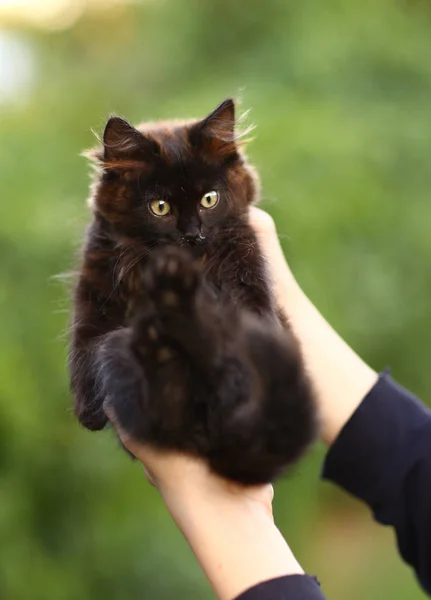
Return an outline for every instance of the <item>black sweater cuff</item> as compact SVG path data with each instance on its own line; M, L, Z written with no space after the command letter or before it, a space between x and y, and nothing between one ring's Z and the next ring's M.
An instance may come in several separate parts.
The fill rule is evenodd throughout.
M314 577L303 575L291 575L270 580L257 585L241 594L236 600L325 600L318 583Z
M383 523L392 523L392 515L388 514L387 508L393 506L392 499L398 496L403 480L403 472L406 467L406 447L410 450L410 456L415 454L416 440L430 414L429 410L412 394L400 386L385 372L379 376L379 380L369 393L344 427L328 452L325 460L322 477L334 482L356 497L366 502L377 514L378 520ZM379 514L381 505L386 508L383 514Z

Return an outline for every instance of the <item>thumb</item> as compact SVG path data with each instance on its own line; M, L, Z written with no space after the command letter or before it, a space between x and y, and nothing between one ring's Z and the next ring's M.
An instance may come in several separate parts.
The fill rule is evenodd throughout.
M105 400L103 405L103 409L110 422L111 422L119 438L125 449L131 453L136 458L142 462L146 478L151 485L155 486L155 480L147 466L144 463L142 458L143 452L142 446L131 437L120 425L115 411L109 401Z

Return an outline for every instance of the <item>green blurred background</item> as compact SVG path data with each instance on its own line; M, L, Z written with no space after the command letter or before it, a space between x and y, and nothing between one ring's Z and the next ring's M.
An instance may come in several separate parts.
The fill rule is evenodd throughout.
M188 547L172 523L156 492L145 483L142 470L121 452L111 432L91 434L79 428L72 413L66 371L69 289L54 276L73 268L88 214L85 204L88 186L88 166L78 153L95 142L91 127L100 132L110 111L134 120L204 115L228 95L240 95L258 128L249 152L263 179L263 204L275 217L287 256L302 286L335 327L378 370L389 364L397 379L425 399L431 397L430 343L431 249L431 121L431 3L426 0L213 0L155 0L138 3L53 0L37 2L0 1L0 599L5 600L205 599L213 596ZM318 478L325 449L318 448L276 488L275 518L307 572L318 574L329 600L418 599L424 597L412 575L397 557L392 533L373 524L368 511Z

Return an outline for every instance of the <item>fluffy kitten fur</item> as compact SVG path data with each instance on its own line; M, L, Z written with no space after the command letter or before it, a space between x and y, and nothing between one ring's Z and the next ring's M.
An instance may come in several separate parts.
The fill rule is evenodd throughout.
M258 178L253 168L247 163L236 134L234 101L228 99L202 121L146 123L135 128L119 117L110 118L104 131L103 146L90 154L97 165L91 200L93 219L87 233L79 279L75 290L70 362L70 373L77 417L86 428L99 431L108 423L103 407L112 406L123 429L139 440L204 457L220 475L244 483L270 482L301 456L314 437L316 429L314 403L297 342L277 306L268 283L264 261L248 219L248 209L258 196ZM201 199L208 203L210 196L219 200L211 209L201 205ZM152 213L153 208L171 211L162 217Z

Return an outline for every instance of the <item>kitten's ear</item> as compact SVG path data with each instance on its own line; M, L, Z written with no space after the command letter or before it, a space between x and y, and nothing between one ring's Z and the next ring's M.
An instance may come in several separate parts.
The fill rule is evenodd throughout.
M230 98L225 100L207 117L201 122L201 133L211 138L215 138L228 143L235 141L235 104L233 99Z
M225 158L237 154L236 138L235 131L235 104L233 99L229 98L224 101L209 115L204 119L196 124L191 131L191 142L196 146L204 147L208 152L216 157Z
M104 163L119 164L133 162L148 162L157 152L158 147L154 141L147 138L125 120L119 117L113 116L108 121L105 127L103 138L103 144L104 148L103 155L103 159Z

